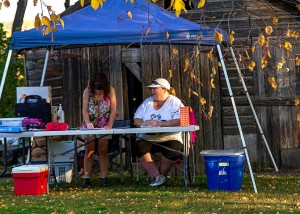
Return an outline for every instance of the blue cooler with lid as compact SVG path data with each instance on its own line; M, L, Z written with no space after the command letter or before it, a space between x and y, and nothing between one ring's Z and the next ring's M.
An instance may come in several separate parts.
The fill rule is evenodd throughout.
M218 190L237 191L241 189L242 185L245 157L244 150L205 150L200 152L200 156L203 156L205 161L205 169L207 180L208 190Z

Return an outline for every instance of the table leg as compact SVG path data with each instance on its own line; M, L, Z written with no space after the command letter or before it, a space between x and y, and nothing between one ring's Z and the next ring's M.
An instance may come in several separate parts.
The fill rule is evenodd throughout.
M74 136L73 135L72 140L74 144L74 172L76 178L78 174L78 158L77 143L77 137Z
M190 177L189 173L190 175L189 168L189 149L188 134L187 132L183 132L183 136L184 152L184 181L186 191L187 189L187 188L190 184Z
M8 165L7 156L7 140L8 139L4 138L4 152L3 150L4 154L1 155L3 155L4 163L4 168L1 174L0 173L0 177L4 176L7 170L7 163Z

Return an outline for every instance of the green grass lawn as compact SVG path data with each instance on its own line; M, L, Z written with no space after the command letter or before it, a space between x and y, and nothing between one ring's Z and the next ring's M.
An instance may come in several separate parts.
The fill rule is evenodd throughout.
M65 213L69 214L78 213L297 213L300 213L300 180L299 173L281 173L255 173L255 180L259 194L255 194L249 174L244 175L243 185L241 190L237 192L219 191L207 191L206 176L198 176L195 183L185 191L182 177L171 177L163 187L153 188L146 182L146 178L142 177L139 185L128 176L126 176L125 184L121 184L119 176L111 176L109 181L110 185L107 189L100 186L100 178L92 178L93 188L83 189L79 187L82 179L77 180L73 179L72 183L63 183L59 185L57 190L50 184L50 194L31 196L14 196L14 186L12 178L0 178L0 213L50 213L54 214L59 213Z

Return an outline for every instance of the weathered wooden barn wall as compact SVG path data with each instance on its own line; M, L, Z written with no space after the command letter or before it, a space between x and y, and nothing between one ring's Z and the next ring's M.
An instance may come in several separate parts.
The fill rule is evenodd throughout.
M296 120L296 109L293 105L293 101L299 94L299 66L296 68L292 61L287 64L291 71L281 80L281 72L275 74L276 81L283 81L283 83L277 91L272 90L267 82L267 76L276 70L275 67L276 60L280 59L279 53L273 47L271 55L275 54L270 61L268 67L261 71L260 66L261 53L258 49L253 55L256 60L256 67L252 73L244 66L240 66L250 95L258 115L261 122L262 128L272 153L278 165L284 167L300 168L300 162L295 160L299 153L299 125ZM201 9L190 10L186 13L182 13L182 17L186 18L195 22L213 27L220 27L226 30L235 32L235 41L233 45L236 55L240 54L244 55L243 51L237 51L241 48L246 48L251 55L250 46L257 44L259 32L264 34L264 29L267 25L271 25L274 31L272 35L272 41L285 34L288 28L299 33L300 19L300 14L296 7L299 2L293 0L289 1L270 1L214 0L212 1L207 1L205 7ZM232 59L227 50L224 54L230 79L248 150L251 161L263 165L273 166L269 155L257 127L250 107L247 100ZM227 87L221 71L222 109L222 122L223 130L224 148L228 149L241 147L241 141L231 105ZM293 52L294 56L299 55L299 38L296 42L295 39L284 37L293 44ZM273 21L274 16L278 18L278 24L274 26ZM197 1L192 1L196 5Z
M267 68L263 70L259 68L255 74L256 81L256 94L254 103L263 127L266 138L269 139L269 144L275 159L279 165L285 168L299 168L299 161L297 157L299 157L300 137L300 125L297 121L297 109L294 105L295 97L299 97L300 93L299 82L300 84L300 68L295 66L295 62L293 60L287 61L285 66L279 71L276 70L276 64L286 52L272 46L271 51L272 57L269 61ZM262 139L258 137L258 148L257 152L260 156L259 158L268 164L269 159L262 145ZM278 88L276 91L267 84L267 78L274 76L278 84ZM258 50L253 57L259 63L262 55L262 51ZM293 54L300 54L300 48L299 44L294 43Z

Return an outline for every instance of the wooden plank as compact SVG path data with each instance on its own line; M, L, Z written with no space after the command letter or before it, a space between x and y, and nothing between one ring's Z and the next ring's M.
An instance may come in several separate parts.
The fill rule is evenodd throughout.
M90 54L89 52L89 60L90 68L93 74L98 72L100 71L104 73L105 72L100 70L99 53L99 49L94 47L91 47L89 50ZM91 62L93 63L90 63ZM109 76L108 77L109 79Z
M294 106L294 103L295 97L251 97L251 100L254 106ZM234 98L237 105L250 105L246 96L235 96ZM231 102L230 97L223 97L223 105L226 106L230 106L231 104Z
M150 96L150 91L145 87L153 80L152 69L152 61L151 46L149 45L144 45L141 47L142 51L142 64L141 62L142 70L142 85L143 95L143 99Z
M110 53L109 52L109 46L99 46L98 49L99 54L98 57L99 67L99 71L100 71L106 74L109 79L109 57L108 57Z
M246 96L246 94L244 90L245 89L240 86L234 86L236 87L232 87L232 90L233 96ZM222 87L221 92L223 97L227 97L229 96L229 92L227 87ZM247 88L247 92L249 93L250 97L254 95L254 87L252 86L248 87Z
M192 46L185 45L187 46L175 46L177 47L172 46L172 48L176 48L179 52L179 54L177 55L171 53L171 60L172 72L173 76L172 77L172 81L175 86L176 82L179 88L180 86L180 94L176 95L181 99L183 104L187 106L191 106L191 102L192 96L190 98L189 93L190 88L192 88L192 82L190 76L191 69L189 69L185 72L184 73L185 59L187 58L192 67L193 61L192 54L189 52L193 51L191 50Z
M254 97L256 98L252 98L252 101L255 106L294 106L294 103L295 97Z
M33 61L38 60L43 60L44 62L45 58L47 49L43 48L36 50L27 51L25 55L26 56L26 60L30 60L28 61L35 60ZM56 51L50 51L49 58L51 58L51 60L56 61L57 59L57 55Z
M239 77L234 77L230 76L230 83L232 87L240 86L242 89L242 85L241 80ZM251 76L247 76L243 78L246 85L249 86L253 86L253 77ZM225 83L225 77L221 77L221 81ZM227 85L223 85L221 86L227 88Z
M197 136L194 149L195 153L195 154L199 154L201 151L205 149L204 134L204 130L205 130L203 122L205 119L202 113L202 107L200 103L199 98L195 97L194 97L190 99L190 104L191 106L194 110L196 118L197 124L200 128L200 130L196 132ZM201 50L198 45L193 47L194 54L191 60L194 64L193 66L193 70L194 74L199 82L201 81L200 60L200 54L196 53L200 53ZM197 83L192 81L191 86L195 92L199 94L200 96L202 93L202 89L199 83L197 81ZM200 171L201 169L201 165L203 169L203 159L199 157L195 159L196 166L198 166ZM188 94L184 94L181 96L188 96Z
M230 64L234 62L227 62L229 63L225 63L227 71L228 76L233 77L238 77L239 75L237 71L236 65ZM241 72L243 76L244 77L253 76L253 72L251 72L247 69L244 69L240 68ZM222 72L220 73L221 77L224 77L224 73Z
M130 110L133 112L137 109L129 108L131 107L130 102L132 102L129 98L129 89L128 78L129 78L125 68L125 66L124 65L124 70L122 70L122 84L123 102L123 111L124 113L123 118L126 119L133 119L133 116L129 114L131 113ZM141 76L141 69L139 75ZM116 118L119 119L119 117ZM118 103L117 104L118 106Z
M246 125L250 125L248 124L252 125L255 124L255 121L253 116L252 115L248 116L243 116L239 115L239 119L241 124L244 125L244 124ZM234 114L233 116L229 117L231 116L223 117L222 123L225 127L226 126L236 125L237 124Z
M57 86L62 84L62 77L56 77L58 78L46 79L45 78L44 85L45 86ZM31 86L40 86L40 80L28 80L28 85Z
M50 67L48 67L46 71L45 79L56 77L60 75L61 73L61 65L57 66L48 68ZM41 80L42 75L43 71L42 69L35 69L33 70L28 70L27 74L29 79L34 80Z
M210 62L210 70L209 68L210 72L214 66L217 71L217 73L214 78L214 82L217 89L213 89L212 97L213 107L214 105L213 120L213 124L214 128L212 130L212 134L214 138L214 142L215 148L224 148L223 135L222 128L221 130L222 124L222 111L221 94L219 89L221 88L221 80L219 74L220 71L218 65L218 59L214 56Z
M61 54L61 58L63 59L68 58L75 58L73 57L77 58L79 58L82 57L78 54L72 53L74 52L70 53L64 52Z
M64 79L63 88L63 96L64 98L63 103L65 114L65 118L69 125L69 127L81 127L82 120L82 100L83 88L81 84L80 63L80 57L67 58L69 59L64 60L64 65L65 67L63 75L63 81ZM75 49L68 52L74 55L79 55L80 51L79 49Z
M51 86L51 91L52 97L56 97L62 95L62 91L63 89L61 85L59 86Z
M237 109L239 116L249 116L253 117L254 116L250 107L251 106L238 106ZM232 106L224 106L222 109L222 117L234 117L234 113L233 108Z
M141 49L139 48L127 48L124 50L122 50L122 63L136 63L141 62Z
M299 168L300 164L300 158L299 160L300 153L300 149L298 148L295 148L291 149L283 149L281 150L282 166L284 168Z
M81 79L83 80L82 84L84 88L87 87L89 81L91 77L91 71L89 61L89 47L85 47L85 48L78 49L80 50L80 54L82 57L81 56L80 61Z
M168 45L162 45L161 44L159 53L158 53L160 61L161 71L163 71L165 76L169 81L171 85L176 91L176 95L180 97L181 91L181 87L180 82L173 81L173 79L170 75L169 70L170 72L172 62L171 61L170 59L171 55L171 46L167 44Z
M121 46L110 46L109 51L110 52L109 56L109 63L110 81L114 87L115 89L117 101L117 107L118 119L124 119L124 106L123 89L122 91L123 83L121 61Z
M242 105L245 106L243 105L248 105L249 103L246 96L234 96L234 100L236 105L238 106ZM222 102L223 106L232 106L232 102L230 97L222 97Z
M165 75L165 71L162 69L159 55L160 49L160 45L150 45L151 52L152 58L152 79L148 80L150 81L154 80L154 79L162 77L168 79Z
M223 126L223 130L224 136L232 135L236 135L237 137L238 138L235 138L240 140L240 135L239 130L237 125L232 125L234 126ZM257 127L254 125L243 125L242 128L243 134L251 134L256 133ZM233 141L232 143L234 143Z

